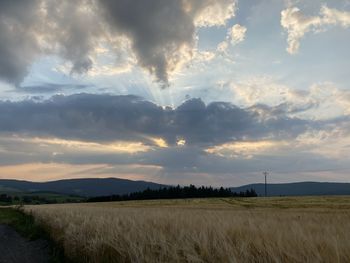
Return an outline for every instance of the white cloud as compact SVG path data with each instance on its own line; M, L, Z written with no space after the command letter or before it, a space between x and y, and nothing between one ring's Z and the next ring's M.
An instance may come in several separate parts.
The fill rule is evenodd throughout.
M228 20L234 17L237 7L237 0L209 0L201 1L185 0L184 3L188 10L192 10L196 13L195 20L195 26L201 27L224 26ZM202 6L204 8L198 8ZM197 12L198 9L201 12Z
M250 159L257 155L259 155L271 153L271 151L275 151L280 148L285 148L283 147L289 146L287 142L283 141L276 141L261 140L257 141L235 141L212 147L205 150L207 153L229 158L237 158Z
M349 154L350 136L348 124L347 122L343 123L339 123L330 127L326 127L322 130L311 129L300 135L296 138L295 142L295 146L302 148L312 153L320 155L326 157L336 159L349 159Z
M287 49L288 53L293 54L298 53L300 46L300 41L306 33L311 32L315 33L326 30L326 27L331 25L336 26L338 25L344 28L348 28L350 25L350 12L340 11L336 9L329 8L325 5L321 8L319 16L308 16L302 13L300 9L296 7L290 7L286 9L281 12L281 24L283 28L287 31L288 35L288 40L287 38L288 45Z
M217 51L221 53L225 53L227 50L229 46L229 43L226 41L222 41L224 42L220 42L217 47Z
M194 60L198 61L199 62L207 62L213 60L215 57L215 53L210 51L203 51L197 50L194 56Z
M217 47L217 51L221 53L227 53L227 51L230 45L236 45L244 41L247 30L247 28L239 24L236 24L227 30L226 39L220 43L219 43Z
M318 119L318 120L350 115L350 92L339 88L333 83L326 82L324 83L316 83L305 89L295 89L294 87L290 87L269 76L251 76L237 82L231 82L230 85L233 95L234 100L240 105L244 107L249 107L258 104L265 104L276 108L282 105L289 114L291 116L296 116L309 119Z
M336 9L328 8L327 6L323 6L321 9L321 13L323 17L323 20L324 24L339 25L345 28L349 27L350 25L350 12L340 11Z
M243 41L245 39L245 35L247 30L247 28L238 24L236 24L229 30L228 34L232 44L234 45L239 43Z
M286 29L288 33L288 46L287 51L291 54L295 54L298 52L300 45L300 39L308 32L314 27L315 28L321 24L321 19L315 16L311 17L304 16L300 10L301 9L294 7L286 9L281 12L281 23L282 27Z

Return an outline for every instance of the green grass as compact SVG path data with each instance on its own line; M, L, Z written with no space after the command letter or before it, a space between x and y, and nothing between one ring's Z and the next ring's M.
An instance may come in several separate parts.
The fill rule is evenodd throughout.
M14 193L21 192L20 190L13 188L7 187L3 187L5 186L0 185L0 193L5 193L9 192Z
M0 195L5 194L12 197L12 202L8 203L9 202L1 202L0 200L0 205L22 205L37 204L41 204L68 203L73 203L71 202L78 203L84 201L85 199L84 197L69 195L62 194L49 192L26 192L16 191L18 192L10 191L4 191L4 189L0 187ZM31 202L24 202L23 199L25 197L31 199ZM14 200L14 196L19 198L19 200Z
M0 207L0 224L8 225L12 227L22 236L30 240L45 239L49 242L50 246L50 262L55 263L68 262L64 258L62 249L54 244L51 239L48 233L39 225L35 222L34 217L30 214L22 212L21 208L6 208Z
M45 231L39 226L35 223L34 219L31 215L27 215L22 212L18 209L8 208L0 208L0 224L4 224L8 225L12 227L23 236L29 239L34 240L42 237L45 236Z

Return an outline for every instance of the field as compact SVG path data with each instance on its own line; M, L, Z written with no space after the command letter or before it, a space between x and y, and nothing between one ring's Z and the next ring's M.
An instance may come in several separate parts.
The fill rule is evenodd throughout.
M125 202L26 206L25 211L32 214L36 220L46 228L54 240L63 247L66 256L76 262L350 262L350 197L302 197L286 198L225 198L145 201L129 201Z

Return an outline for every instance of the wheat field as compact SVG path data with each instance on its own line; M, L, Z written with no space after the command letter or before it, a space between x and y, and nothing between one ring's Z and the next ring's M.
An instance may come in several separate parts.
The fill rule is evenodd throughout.
M138 201L111 203L77 204L26 206L25 211L32 214L39 223L45 226L54 240L63 246L65 255L75 262L350 262L350 197L326 198L319 198L284 198L212 199L173 200L155 201Z

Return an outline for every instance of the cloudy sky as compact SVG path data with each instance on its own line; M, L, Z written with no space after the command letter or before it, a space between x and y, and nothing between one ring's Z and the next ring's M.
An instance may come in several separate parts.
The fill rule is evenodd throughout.
M114 177L152 181L170 184L183 184L235 186L263 181L262 171L270 171L270 182L315 181L350 181L350 0L344 0L146 0L51 0L1 0L0 5L0 178L13 178L39 181L86 177Z

